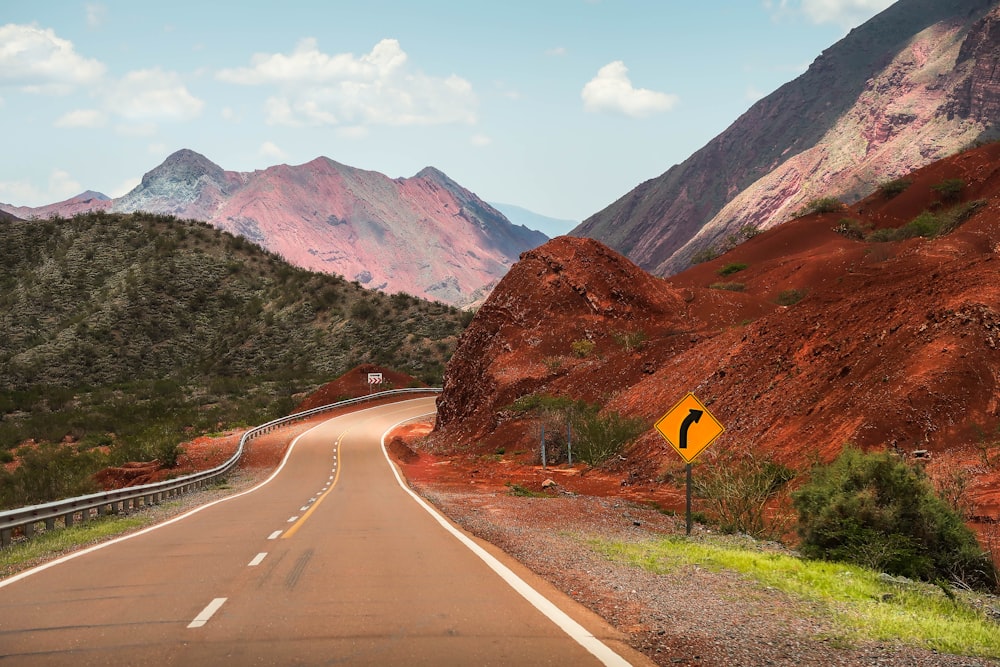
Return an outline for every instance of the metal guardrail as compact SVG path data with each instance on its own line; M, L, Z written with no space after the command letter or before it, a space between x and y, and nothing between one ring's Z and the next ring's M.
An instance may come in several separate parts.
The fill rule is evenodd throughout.
M276 419L246 431L241 438L236 452L229 460L212 469L165 481L82 496L0 512L0 547L9 546L16 529L21 528L25 536L31 538L35 533L35 525L44 521L46 530L55 529L58 518L67 527L90 519L93 512L96 516L109 515L130 508L147 507L208 485L225 475L238 464L249 441L276 428L332 410L393 396L412 394L441 393L441 388L416 388L384 391L315 408Z

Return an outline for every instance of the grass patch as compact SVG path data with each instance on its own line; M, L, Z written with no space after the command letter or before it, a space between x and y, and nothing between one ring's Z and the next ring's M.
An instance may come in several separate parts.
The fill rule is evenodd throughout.
M718 275L723 276L727 276L744 270L749 267L747 263L733 262L725 265L717 271Z
M960 596L933 585L884 577L873 571L847 564L805 560L785 554L754 549L734 537L719 545L676 537L640 544L594 540L591 545L608 558L663 575L694 565L714 571L731 570L763 586L772 587L824 610L843 633L847 642L863 640L898 641L928 649L955 654L1000 658L1000 627Z
M65 528L59 528L41 533L29 540L14 543L0 551L0 577L6 577L46 560L50 560L64 553L83 548L149 525L155 522L154 516L145 512L126 516L110 516L96 518L84 523Z
M708 286L712 289L716 289L737 292L741 292L745 291L745 284L740 282L717 282Z
M807 294L806 290L794 288L784 290L777 295L775 301L778 305L785 306L789 306L794 305L801 301Z
M520 497L543 498L548 498L553 496L544 492L534 491L520 484L512 483L508 482L506 485L509 489L509 495Z

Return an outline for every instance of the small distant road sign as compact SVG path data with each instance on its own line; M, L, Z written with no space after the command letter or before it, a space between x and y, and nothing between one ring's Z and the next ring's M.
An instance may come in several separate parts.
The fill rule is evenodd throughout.
M679 454L689 464L725 430L723 426L693 394L689 392L680 401L655 423L654 427L661 435Z
M371 385L380 384L383 382L383 378L382 373L368 373L368 383Z

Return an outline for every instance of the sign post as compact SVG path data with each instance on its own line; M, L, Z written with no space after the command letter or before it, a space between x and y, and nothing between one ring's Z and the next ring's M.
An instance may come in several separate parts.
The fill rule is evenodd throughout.
M692 528L691 506L692 498L692 461L705 449L725 430L722 425L692 393L688 393L655 423L654 427L686 462L686 531L689 536Z

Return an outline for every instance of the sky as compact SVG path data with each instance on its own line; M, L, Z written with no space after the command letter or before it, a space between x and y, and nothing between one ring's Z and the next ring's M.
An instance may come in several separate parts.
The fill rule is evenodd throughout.
M249 172L278 164L302 164L320 156L398 179L433 165L485 200L516 205L545 216L579 221L596 213L643 182L681 162L731 124L756 101L802 73L822 51L890 4L892 0L460 0L192 1L148 2L105 0L91 2L0 0L0 202L23 207L55 203L90 189L121 197L174 151L188 147L228 170Z

